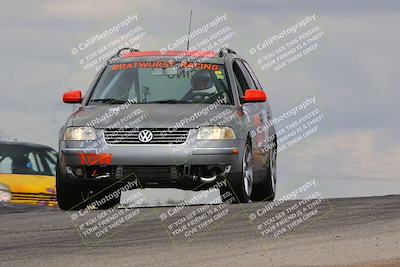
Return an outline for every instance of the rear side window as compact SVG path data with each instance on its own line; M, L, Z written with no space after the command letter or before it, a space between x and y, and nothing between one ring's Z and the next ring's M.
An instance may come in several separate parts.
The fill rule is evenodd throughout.
M239 63L238 61L234 61L233 64L233 68L237 90L238 90L239 97L242 99L244 95L244 91L249 88L249 86L243 73L239 65Z
M248 86L246 89L255 89L256 87L252 78L249 72L244 65L242 60L241 60L237 62L244 76Z
M247 62L243 61L243 63L245 67L249 73L255 85L258 90L262 90L262 89L261 85L256 76L254 72L251 68L249 64Z

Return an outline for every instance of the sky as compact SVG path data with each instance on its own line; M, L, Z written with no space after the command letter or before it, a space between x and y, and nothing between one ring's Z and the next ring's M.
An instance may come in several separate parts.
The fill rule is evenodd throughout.
M78 89L86 91L96 72L94 68L85 70L80 63L81 59L138 26L145 35L137 42L141 50L159 50L188 32L189 12L193 10L192 29L197 29L220 16L226 15L226 19L207 33L201 33L190 42L194 45L213 32L228 26L233 35L226 43L249 62L268 95L275 116L282 114L311 97L316 97L317 105L324 114L324 119L317 132L278 154L278 196L282 196L309 180L316 178L318 188L325 197L339 197L396 194L400 189L399 175L400 171L400 131L398 102L400 98L398 67L400 40L400 3L396 1L353 0L349 1L223 1L217 1L157 1L11 1L4 3L0 13L0 53L4 63L0 65L0 105L0 139L41 143L57 148L58 131L74 107L61 102L63 92ZM291 33L274 43L276 48L297 37L302 32L318 26L323 35L317 42L318 48L280 70L262 69L257 60L274 50L272 46L252 54L250 50L271 36L289 28L305 18L315 14L315 19L296 33ZM75 55L70 51L91 37L113 27L128 17L136 15L138 19L130 23L118 32L111 34Z

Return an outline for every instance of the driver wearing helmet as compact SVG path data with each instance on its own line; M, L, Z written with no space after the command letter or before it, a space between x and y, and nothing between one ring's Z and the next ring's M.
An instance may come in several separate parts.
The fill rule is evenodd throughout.
M201 101L205 100L218 92L217 88L215 87L214 83L211 78L209 71L205 70L198 70L191 78L191 88L189 92L183 97L183 100L190 101L194 101L198 100Z
M211 78L210 73L206 70L200 70L193 75L191 80L192 90L193 93L201 92L208 93L212 94L217 92L217 90Z

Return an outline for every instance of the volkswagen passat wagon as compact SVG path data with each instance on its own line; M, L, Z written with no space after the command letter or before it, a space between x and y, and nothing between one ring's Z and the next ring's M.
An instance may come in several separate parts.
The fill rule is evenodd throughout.
M63 102L80 104L79 109L70 116L59 133L59 156L56 179L58 205L64 210L79 209L90 204L104 209L119 203L121 191L137 188L177 188L187 190L202 190L212 187L219 189L222 201L228 196L241 203L273 199L275 195L277 142L274 127L271 122L272 115L266 94L248 63L231 49L223 48L219 52L209 51L140 51L132 49L122 49L106 63L96 76L85 96L79 91L71 91L64 94Z

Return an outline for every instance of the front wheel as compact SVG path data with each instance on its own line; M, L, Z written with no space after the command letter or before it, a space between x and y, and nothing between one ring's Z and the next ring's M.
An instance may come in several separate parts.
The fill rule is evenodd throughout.
M252 150L251 146L248 141L245 146L242 158L242 175L240 182L235 186L228 185L220 190L221 197L222 201L226 201L222 197L226 192L230 192L234 198L236 203L246 203L250 202L253 186L253 175L252 154Z
M120 201L121 191L113 186L103 190L101 189L88 189L77 186L72 184L68 182L67 178L59 175L59 171L57 167L56 182L57 199L59 208L66 211L71 210L78 210L86 208L88 204L89 205L93 204L99 209L107 209L119 204Z
M83 190L78 187L69 186L57 186L57 196L58 206L63 210L78 210L86 208L88 206L94 205L97 209L108 209L114 207L120 203L121 192L117 190L106 189L104 190L98 190L88 189ZM61 183L57 182L58 185Z
M82 193L80 189L80 188L75 187L70 185L70 184L65 182L63 178L57 176L56 179L56 184L57 200L59 208L66 211L69 210L79 210L85 208L86 206L85 202L82 197Z

